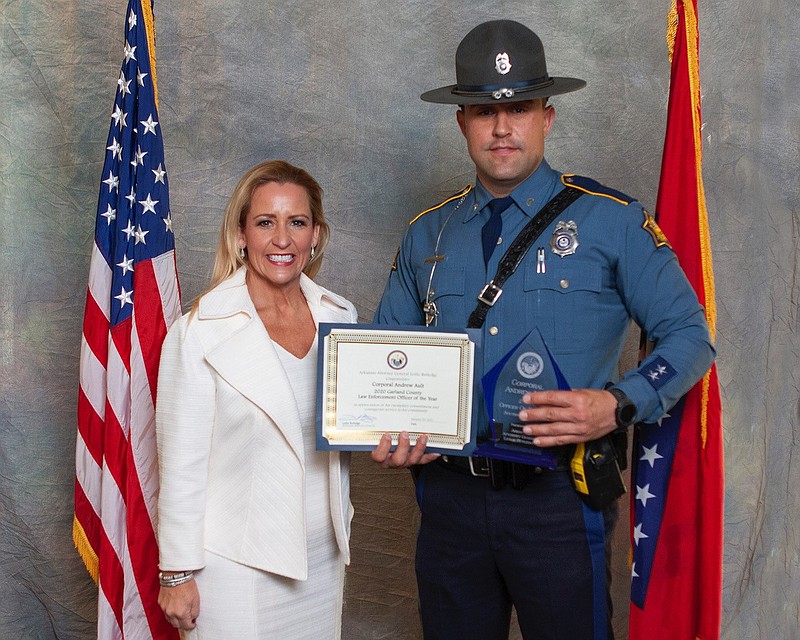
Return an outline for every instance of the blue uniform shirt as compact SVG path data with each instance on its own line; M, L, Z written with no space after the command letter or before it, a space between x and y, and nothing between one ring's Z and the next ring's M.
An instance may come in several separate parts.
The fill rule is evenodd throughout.
M544 163L511 193L514 203L502 214L502 238L486 267L484 263L480 231L490 215L487 203L493 198L479 183L414 218L406 232L374 319L377 324L424 325L423 306L429 287L438 312L437 325L445 327L465 327L482 287L495 275L500 259L518 233L569 180L586 192L555 219L534 243L513 275L503 284L503 293L488 313L482 332L483 371L488 371L532 329L537 326L572 388L602 388L610 381L618 381L617 366L631 317L657 346L638 368L627 372L617 384L637 406L637 421L656 422L709 368L714 354L704 313L675 256L650 215L637 202L587 179L563 177ZM574 222L578 245L572 255L559 256L549 246L558 222ZM435 255L444 257L437 262L429 261Z

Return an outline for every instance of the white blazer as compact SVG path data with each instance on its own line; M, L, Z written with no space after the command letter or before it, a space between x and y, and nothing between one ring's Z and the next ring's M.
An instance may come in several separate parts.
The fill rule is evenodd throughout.
M246 565L295 579L307 579L307 559L304 499L304 454L301 428L311 428L301 423L291 387L274 346L247 292L244 267L201 298L198 311L191 320L185 314L170 330L163 344L159 375L156 416L160 477L158 534L161 570L199 569L205 565L205 550ZM349 564L349 535L353 509L349 499L349 457L332 451L330 458L330 510L337 543ZM355 306L302 275L300 284L316 324L323 322L357 322Z

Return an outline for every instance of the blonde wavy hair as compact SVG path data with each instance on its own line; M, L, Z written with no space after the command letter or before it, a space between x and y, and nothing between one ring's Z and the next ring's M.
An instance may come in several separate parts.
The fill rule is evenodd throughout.
M252 167L241 177L228 202L224 212L219 239L217 244L211 281L206 293L231 276L242 266L248 266L247 256L242 257L239 250L239 232L243 227L252 202L253 194L258 187L273 182L280 184L294 184L304 189L308 196L313 225L319 228L318 242L315 246L313 258L308 262L303 271L308 277L313 278L319 271L330 234L329 226L325 220L322 201L323 191L319 184L307 171L282 160L269 160ZM193 303L192 312L196 311L199 298Z

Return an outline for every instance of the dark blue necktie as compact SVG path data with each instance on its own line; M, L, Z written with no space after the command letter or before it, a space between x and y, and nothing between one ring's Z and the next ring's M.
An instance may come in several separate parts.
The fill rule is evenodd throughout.
M488 203L491 213L489 219L484 225L482 229L482 238L484 262L487 266L490 259L500 237L502 229L502 221L501 214L513 203L513 199L509 196L502 198L497 198L492 200Z

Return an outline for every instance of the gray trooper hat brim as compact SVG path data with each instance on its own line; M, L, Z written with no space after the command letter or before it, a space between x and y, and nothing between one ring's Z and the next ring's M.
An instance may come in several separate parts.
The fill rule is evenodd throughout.
M521 88L509 87L505 85L498 85L476 91L465 91L457 85L452 85L429 91L420 95L422 101L444 104L470 105L475 104L490 104L500 102L511 102L524 101L544 97L548 97L571 92L578 90L586 86L586 81L575 78L563 77L550 78L550 82L534 86L525 86Z
M568 77L551 77L547 72L543 45L535 33L520 23L508 20L497 20L481 24L468 33L460 43L456 53L456 84L446 86L423 93L421 99L428 102L447 104L490 104L500 102L515 102L562 94L578 90L587 85L584 80Z

